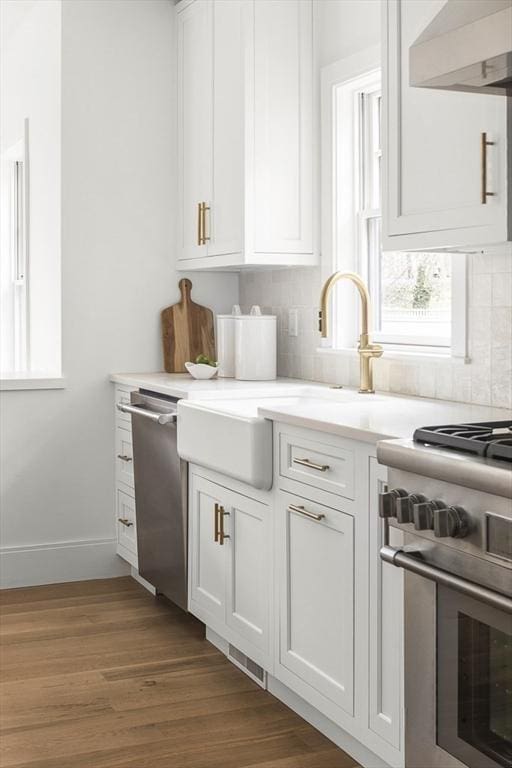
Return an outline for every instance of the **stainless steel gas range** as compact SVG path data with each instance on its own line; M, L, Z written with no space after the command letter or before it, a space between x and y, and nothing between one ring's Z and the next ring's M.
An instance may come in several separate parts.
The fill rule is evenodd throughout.
M388 490L380 495L380 516L384 519L385 533L381 559L405 570L405 765L409 768L512 768L512 421L480 425L451 425L417 430L414 441L399 440L383 441L376 448L379 462L389 467ZM389 525L402 531L403 547L389 546Z

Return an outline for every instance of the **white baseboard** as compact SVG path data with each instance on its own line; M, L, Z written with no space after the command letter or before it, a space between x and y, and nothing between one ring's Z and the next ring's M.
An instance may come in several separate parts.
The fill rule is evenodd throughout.
M145 589L153 595L156 595L156 591L155 587L142 577L140 575L138 571L135 567L131 566L131 577L136 581L142 585Z
M208 641L224 654L228 657L229 651L229 642L205 624L205 637L207 641Z
M130 567L126 562L116 555L116 539L102 539L100 540L82 540L26 546L0 548L0 589L105 578L129 575Z

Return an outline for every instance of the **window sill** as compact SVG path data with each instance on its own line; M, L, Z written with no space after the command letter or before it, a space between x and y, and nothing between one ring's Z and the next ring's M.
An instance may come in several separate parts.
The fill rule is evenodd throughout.
M430 362L442 362L453 365L463 365L470 362L469 358L456 357L451 355L449 351L443 352L436 350L431 352L427 352L412 350L407 351L394 348L388 348L384 347L384 352L383 356L386 360L399 361L406 363L421 362L425 363ZM320 354L335 355L343 357L358 357L358 352L356 347L343 347L339 348L325 347L320 347L315 351Z
M0 373L0 391L23 390L62 389L67 387L66 379L60 375L52 375L48 373L43 373L39 374L35 372L15 372L11 373Z

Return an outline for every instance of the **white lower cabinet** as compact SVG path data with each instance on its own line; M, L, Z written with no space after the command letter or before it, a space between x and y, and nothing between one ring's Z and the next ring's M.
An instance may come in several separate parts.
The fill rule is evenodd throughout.
M134 478L131 416L118 410L116 404L121 403L125 404L130 402L130 394L134 389L133 387L116 385L114 394L115 426L115 518L117 540L116 553L138 571L137 535Z
M369 689L369 725L370 729L400 752L402 736L403 668L403 570L380 560L379 552L384 543L381 525L370 525L369 546ZM387 480L387 468L378 464L376 458L370 457L369 505L370 521L378 521L378 493L383 490ZM402 536L400 532L391 530L391 535ZM399 545L401 541L393 541L393 545Z
M272 549L269 510L267 505L226 488L191 470L189 486L190 564L190 611L252 659L269 669L269 635L271 604Z
M381 563L379 552L383 542L383 529L378 513L378 495L386 483L387 472L372 455L373 447L363 443L287 425L276 425L274 443L276 489L274 493L276 600L276 625L280 629L275 641L275 677L338 727L339 731L326 731L340 746L351 751L346 733L370 752L358 759L362 765L373 766L372 754L388 765L403 768L403 575L399 568Z
M269 689L313 723L365 766L384 765L403 768L403 576L401 570L380 561L379 551L383 543L383 530L378 514L378 495L386 483L387 470L377 464L370 445L287 425L274 424L274 489L270 492L259 491L200 467L190 465L189 527L190 610L227 644L233 645L269 672ZM400 545L399 532L391 530L391 544ZM294 703L302 698L310 707L306 711Z
M331 509L288 493L279 493L276 511L277 557L281 568L279 596L280 614L279 664L348 713L353 714L354 698L354 522L352 517L338 510ZM326 714L333 715L329 707Z

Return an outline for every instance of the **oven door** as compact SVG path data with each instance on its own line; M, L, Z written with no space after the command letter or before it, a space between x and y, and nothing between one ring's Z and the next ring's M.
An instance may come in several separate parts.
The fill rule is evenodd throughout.
M437 586L437 744L449 754L455 756L465 765L481 768L511 767L512 763L512 616L448 588Z
M411 768L512 768L512 599L503 591L499 593L470 581L467 574L462 578L442 568L430 558L418 558L411 552L384 547L381 553L383 559L405 569L405 764ZM494 584L511 586L511 571L485 562L486 573L494 574ZM471 563L473 578L483 563L477 563ZM413 551L417 545L412 536L405 536ZM469 562L478 560L469 556Z

